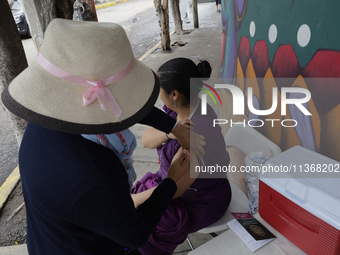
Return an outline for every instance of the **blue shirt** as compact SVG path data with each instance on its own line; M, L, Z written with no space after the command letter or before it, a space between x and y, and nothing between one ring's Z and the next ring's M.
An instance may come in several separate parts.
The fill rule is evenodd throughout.
M131 190L133 183L137 177L135 170L133 166L133 160L132 155L137 145L137 142L135 136L128 128L118 133L108 134L102 135L105 136L108 142L107 147L114 151L115 153L121 161L128 175L128 180ZM82 134L83 137L92 141L98 144L101 144L96 134Z

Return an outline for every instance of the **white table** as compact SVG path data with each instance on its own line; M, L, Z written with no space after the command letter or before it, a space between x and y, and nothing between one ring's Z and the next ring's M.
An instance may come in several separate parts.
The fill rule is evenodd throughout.
M206 243L200 246L193 251L189 252L189 255L250 255L254 254L269 255L307 255L305 253L277 231L261 218L258 213L253 216L260 222L270 231L276 236L276 240L259 249L259 250L254 253L253 254L250 250L243 242L233 231L229 229L224 232L218 236L212 239Z

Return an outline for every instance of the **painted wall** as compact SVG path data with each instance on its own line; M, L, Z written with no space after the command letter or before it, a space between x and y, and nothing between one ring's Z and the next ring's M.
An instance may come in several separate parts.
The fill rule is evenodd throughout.
M284 150L296 145L300 145L340 161L340 82L333 78L340 78L340 20L339 15L340 1L336 0L284 0L222 0L222 44L221 73L223 78L233 78L234 82L245 92L248 86L253 87L253 95L254 107L258 109L269 109L272 104L272 88L277 87L279 92L282 87L294 86L308 89L311 93L311 99L305 106L312 114L312 116L306 116L295 107L287 107L287 116L281 116L280 101L276 112L264 118L271 119L296 119L299 123L296 127L284 128L278 122L273 129L269 124L257 129ZM236 120L245 118L232 116L230 108L223 108L223 118ZM224 91L221 96L231 106L231 95ZM262 119L262 116L254 116L246 110L245 114L246 118ZM247 79L242 82L237 78L268 78L266 79ZM228 127L223 126L223 132L227 133ZM289 97L296 98L298 93Z

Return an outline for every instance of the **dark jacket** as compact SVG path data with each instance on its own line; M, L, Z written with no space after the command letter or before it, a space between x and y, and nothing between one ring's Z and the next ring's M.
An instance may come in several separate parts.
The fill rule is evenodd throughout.
M155 228L176 191L176 183L170 179L165 179L153 193L147 201L136 209L130 196L127 172L113 151L77 135L64 133L43 128L39 126L29 123L22 141L19 156L19 164L27 214L27 245L30 254L55 255L65 254L69 255L76 254L128 254L130 248L136 249L144 244Z

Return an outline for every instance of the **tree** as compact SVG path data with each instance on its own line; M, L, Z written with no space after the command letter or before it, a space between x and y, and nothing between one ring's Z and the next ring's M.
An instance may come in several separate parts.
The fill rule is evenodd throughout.
M27 60L25 54L19 33L15 24L9 4L8 0L0 0L0 93L9 85L12 80L28 66ZM42 41L43 33L52 19L56 17L55 4L54 0L32 0L30 1L24 1L26 9L34 10L33 6L40 8L35 9L39 22L33 22L30 24L36 24L37 34L40 34L38 49L40 46ZM13 114L4 107L1 100L1 104L8 117L18 143L20 145L27 122L24 120Z
M194 28L199 28L198 13L197 0L193 0L193 14L194 24Z
M163 51L167 51L171 50L170 45L169 21L168 6L168 0L154 0L154 3L159 21L159 24L161 28L161 47ZM170 0L172 11L173 18L175 23L175 29L177 34L181 35L187 33L187 32L183 30L181 15L179 5L179 0ZM198 23L197 0L193 0L194 22L194 27L197 28L199 27Z
M181 35L185 33L182 26L181 13L180 14L179 1L181 0L170 0L172 12L173 17L175 24L175 29L177 34Z
M169 23L168 3L168 0L154 0L154 3L159 21L159 24L161 28L161 47L163 51L169 51L171 50L170 43Z
M56 7L57 17L59 18L68 19L72 19L73 17L73 7L75 0L55 0L56 2ZM84 7L83 20L86 21L98 21L95 8L94 5L94 0L80 0Z
M0 0L0 94L4 90L13 79L28 66L27 61L21 40L20 36L13 18L11 10L7 0ZM27 122L15 115L8 111L3 105L1 100L1 104L5 111L10 121L12 127L14 131L15 136L18 143L20 145L24 132Z
M73 5L75 0L56 0L56 8L57 16L60 18L68 19L72 19L73 15Z
M11 12L8 0L0 0L0 94L13 79L28 66L27 60L25 54L18 31ZM39 49L42 42L44 33L51 20L57 17L63 18L72 19L74 0L23 0L27 17L30 22L33 37L37 47ZM1 100L1 104L5 111L9 119L19 145L20 145L27 122L8 111L3 105ZM97 20L94 6L87 3L92 3L92 0L82 0L87 5L85 9L85 20Z
M43 32L45 32L46 29L50 22L55 18L56 18L56 13L55 0L34 0L35 4L35 5L40 16L42 17L41 24Z
M73 17L73 5L76 0L25 0L23 2L31 30L31 34L37 48L39 49L43 41L44 33L49 23L55 18L72 19ZM97 21L97 17L93 2L95 0L81 0L84 6L85 11L82 18L86 21Z

